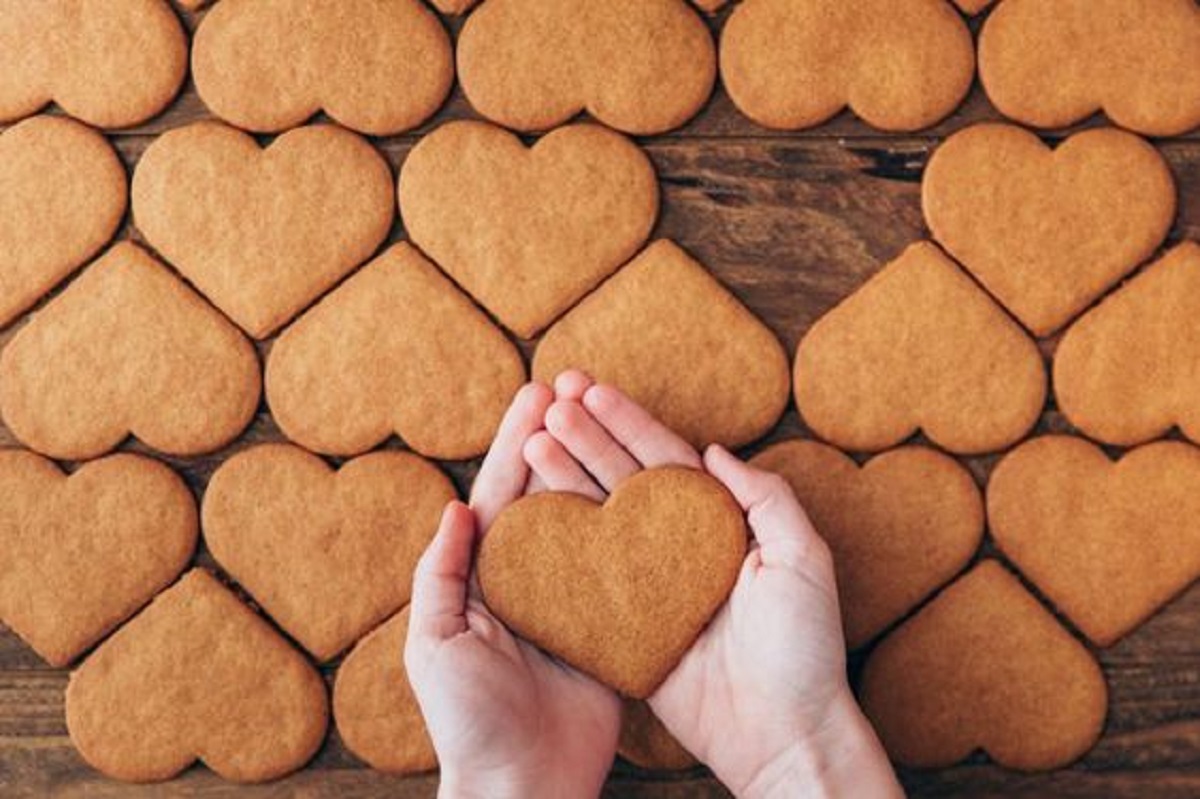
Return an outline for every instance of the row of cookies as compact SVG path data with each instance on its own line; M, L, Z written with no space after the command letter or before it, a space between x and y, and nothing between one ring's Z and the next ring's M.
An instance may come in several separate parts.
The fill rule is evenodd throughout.
M281 132L322 111L348 128L372 135L391 135L419 126L443 104L457 75L468 101L485 117L517 130L544 130L563 124L584 109L612 128L640 135L660 134L684 124L703 108L717 79L718 55L710 29L686 0L624 0L620 2L487 0L463 24L455 47L440 19L420 0L330 2L326 0L222 0L199 20L191 50L191 70L199 96L218 117L249 131ZM847 107L881 130L926 128L951 113L966 95L975 77L976 50L968 25L948 0L744 0L729 14L721 34L719 68L733 102L750 118L769 127L794 130L819 125ZM1200 125L1200 14L1191 0L1115 0L1003 0L986 20L979 38L979 75L987 93L1004 115L1037 127L1062 127L1103 109L1116 124L1151 135L1177 135ZM162 111L180 89L187 71L188 39L166 0L93 0L32 5L11 0L0 6L0 120L18 120L53 102L88 123L113 129L135 125ZM461 13L474 3L433 0L444 12ZM987 3L955 0L972 13Z

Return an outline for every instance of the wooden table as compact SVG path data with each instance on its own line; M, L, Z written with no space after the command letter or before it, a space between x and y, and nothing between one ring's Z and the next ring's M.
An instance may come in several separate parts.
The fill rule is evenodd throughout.
M790 135L767 131L743 119L720 88L707 108L683 130L642 142L657 168L663 189L663 209L654 236L674 239L692 253L771 327L791 352L811 324L910 243L928 237L919 204L920 177L928 155L942 137L976 121L1000 119L976 85L966 103L949 120L919 135L883 136L846 114L815 130ZM1200 588L1193 588L1116 646L1098 653L1112 692L1105 736L1084 759L1069 770L1026 776L989 765L983 757L947 771L902 773L911 795L933 797L1200 797ZM396 778L369 771L344 749L334 730L312 765L297 774L268 786L242 787L226 783L203 767L194 767L176 781L160 786L129 786L106 779L90 769L71 748L62 714L67 671L48 668L10 632L0 629L0 797L241 797L422 797L435 795L436 777ZM604 796L681 799L728 795L702 768L682 775L657 776L617 763ZM1157 143L1174 170L1182 204L1169 240L1200 239L1200 133ZM168 112L144 126L112 136L130 170L155 133L210 116L189 85ZM231 447L203 459L168 459L200 496L214 468L232 453L258 442L284 440L264 408L249 431ZM446 120L475 116L458 91L431 123L415 133L376 142L396 169L419 136ZM803 433L793 407L763 444ZM478 464L446 464L464 495ZM1039 431L1070 430L1050 406L1039 424ZM982 486L996 458L967 460ZM20 444L0 425L0 447ZM1 346L21 327L21 321L0 332ZM398 220L392 238L405 237ZM140 237L127 223L123 236ZM190 28L199 18L184 14ZM1056 342L1043 345L1048 358ZM136 441L124 448L145 451ZM212 564L202 550L197 561Z

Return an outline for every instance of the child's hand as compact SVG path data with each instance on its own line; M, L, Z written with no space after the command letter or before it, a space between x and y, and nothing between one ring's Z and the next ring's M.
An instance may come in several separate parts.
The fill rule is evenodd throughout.
M455 502L447 507L435 539L423 556L415 574L409 633L404 655L408 674L439 758L443 797L582 797L598 795L613 759L618 733L620 704L613 691L550 659L534 647L517 639L487 611L469 578L476 541L505 506L526 492L528 473L521 450L529 436L541 428L545 411L554 398L547 387L531 383L517 394L473 487L472 509Z
M739 796L902 796L884 752L849 691L832 559L786 482L781 477L751 468L720 447L709 447L703 459L686 443L617 390L592 383L578 371L561 375L556 384L557 400L546 412L546 430L532 435L524 450L535 475L550 489L575 491L600 499L619 482L642 468L670 464L704 468L726 486L745 510L755 539L729 601L650 700L651 707L677 739Z

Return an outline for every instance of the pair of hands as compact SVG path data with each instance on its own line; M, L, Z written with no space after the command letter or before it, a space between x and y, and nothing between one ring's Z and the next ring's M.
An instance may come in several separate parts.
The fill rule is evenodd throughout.
M614 755L620 724L620 700L611 690L513 636L485 607L471 576L474 547L503 508L524 494L547 490L573 491L602 501L621 480L645 468L676 464L705 470L724 484L746 512L754 540L729 601L648 702L673 735L738 796L901 795L886 758L847 687L843 641L831 555L782 478L751 468L717 445L702 455L613 387L595 384L581 372L566 372L550 388L531 382L516 395L474 483L470 507L452 502L416 571L405 662L442 767L442 796L598 797Z

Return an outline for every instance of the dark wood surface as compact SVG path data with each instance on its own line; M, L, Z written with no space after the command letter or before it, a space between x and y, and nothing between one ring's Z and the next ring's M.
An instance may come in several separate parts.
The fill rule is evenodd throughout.
M683 130L642 142L659 170L664 207L654 236L672 238L689 250L771 327L791 352L810 324L910 243L927 236L919 205L919 180L930 151L944 135L978 121L1000 119L977 87L951 119L920 135L884 136L846 114L815 130L789 134L763 130L741 117L720 88L707 108ZM933 797L1200 797L1200 588L1186 593L1116 646L1098 653L1112 692L1104 738L1080 763L1051 774L1023 775L990 765L981 756L952 770L902 773L911 795ZM165 786L129 786L108 780L88 768L70 746L61 710L67 672L48 668L13 635L0 627L0 797L317 797L423 797L435 794L435 777L392 778L367 770L346 751L332 729L327 743L310 767L276 784L252 787L233 786L199 766ZM605 796L693 799L728 795L702 768L682 775L653 775L617 762ZM1174 170L1180 189L1180 212L1169 241L1200 238L1200 132L1157 143ZM141 127L112 137L130 169L155 133L209 116L190 86L164 115ZM283 440L264 407L254 425L232 447L203 458L169 459L200 496L214 468L232 453L256 442ZM446 120L474 115L457 90L447 106L420 132L375 142L397 168L420 133ZM804 433L792 408L774 431L759 445ZM478 463L445 464L465 494ZM995 460L993 456L966 461L983 485ZM1049 404L1038 430L1068 430ZM0 332L1 346L24 324L25 317ZM0 446L20 445L0 425ZM398 220L392 238L405 237ZM138 238L129 224L121 235ZM197 561L212 564L202 548ZM145 451L132 440L126 449ZM1055 342L1043 344L1048 358Z

